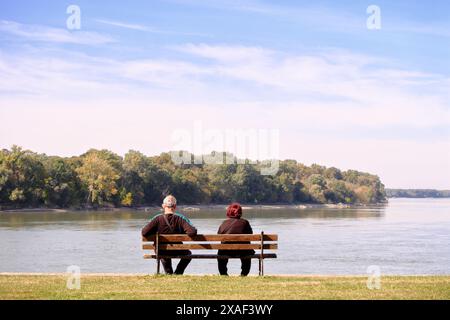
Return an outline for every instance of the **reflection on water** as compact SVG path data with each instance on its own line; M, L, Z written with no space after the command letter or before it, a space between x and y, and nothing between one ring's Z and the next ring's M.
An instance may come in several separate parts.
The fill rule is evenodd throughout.
M149 211L122 210L120 211L82 211L60 212L22 212L0 213L0 228L5 229L16 229L40 227L46 226L50 228L67 227L78 227L81 225L86 228L102 229L103 228L111 228L117 225L127 227L134 227L133 223L127 224L127 222L135 221L141 224L160 212L156 211ZM378 218L383 217L386 207L380 206L378 207L365 208L327 209L294 209L290 208L284 209L250 209L244 210L245 217L250 220L255 219L281 219L285 220L294 219L355 219ZM179 211L192 220L210 220L225 219L225 210L215 209L204 209L197 211L189 211L183 212L182 207Z
M245 210L244 215L251 223L255 232L279 233L279 258L266 262L266 272L276 274L364 274L369 265L379 265L383 273L404 274L450 274L450 199L391 199L389 205L360 208L284 209ZM65 272L68 265L79 265L83 272L97 272L154 273L155 261L143 260L140 245L140 229L156 212L132 211L114 212L0 213L0 272ZM185 213L202 233L215 233L225 215L224 210L203 209ZM216 261L202 260L193 262L188 268L187 273L217 273ZM231 262L231 272L238 272L238 262ZM255 262L253 272L257 272Z

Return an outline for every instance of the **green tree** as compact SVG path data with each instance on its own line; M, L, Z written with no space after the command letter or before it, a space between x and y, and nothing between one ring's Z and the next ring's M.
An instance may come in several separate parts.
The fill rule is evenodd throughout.
M139 205L145 203L145 196L146 186L151 180L151 167L152 165L150 161L146 156L141 153L136 151L131 150L124 156L123 167L123 183L124 189L128 191L132 196L134 204L138 204Z
M253 163L248 160L239 163L223 164L195 164L187 163L179 165L172 161L172 153L163 153L158 156L148 157L137 151L130 150L123 158L111 151L91 149L81 156L72 158L50 157L13 146L10 150L0 150L0 207L29 207L34 206L63 207L93 205L137 206L151 204L160 204L163 197L169 193L174 193L182 203L228 203L232 201L239 201L245 203L290 203L305 202L328 203L375 203L385 200L386 192L378 176L354 170L342 171L334 167L328 168L314 164L309 167L294 160L279 161L279 172L273 176L261 176L262 162ZM219 153L229 159L238 160L231 154ZM195 159L194 155L190 154L190 159ZM209 156L216 156L217 152Z
M329 191L326 197L329 202L336 203L346 203L348 204L356 202L356 197L353 191L350 190L346 183L340 180L333 180L328 183L328 191Z
M320 174L313 174L307 179L308 189L312 202L322 203L326 203L327 202L326 191L327 190L326 179Z
M51 206L55 205L62 208L80 204L80 200L82 196L81 182L76 172L74 165L67 159L56 157L47 157L43 159L43 163L46 170L47 176L45 180L44 197L44 201L47 206Z
M204 192L201 187L203 183L199 177L199 170L194 167L190 167L192 168L176 169L172 176L173 186L170 192L176 194L178 199L182 202L191 204L200 203L204 202L205 198Z
M265 201L267 198L267 192L268 188L267 181L254 166L254 165L248 163L237 165L236 172L232 175L231 180L232 185L236 188L234 188L233 200L242 202L247 203L257 203Z
M0 198L3 203L9 204L15 206L39 206L43 204L44 186L44 182L46 174L43 166L38 155L30 151L21 148L17 146L13 146L11 151L3 150L0 154Z
M218 165L206 165L205 169L208 175L208 187L210 191L211 197L211 201L215 203L224 203L232 201L235 194L235 186L232 181L232 177L236 172L237 168L236 164L222 164Z
M324 171L324 175L327 179L331 179L342 180L343 178L342 172L338 169L333 167L329 168L328 168Z

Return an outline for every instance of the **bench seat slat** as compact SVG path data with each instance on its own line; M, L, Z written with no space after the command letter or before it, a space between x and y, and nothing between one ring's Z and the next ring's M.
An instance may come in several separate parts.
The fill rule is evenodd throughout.
M186 255L182 256L178 255L170 255L158 256L162 259L167 258L175 259L179 259L188 257L194 259L239 259L243 258L252 259L258 259L262 256L259 254L252 255L241 257L233 256L229 256L213 254L204 254L200 255L193 254L193 255L186 256ZM271 258L277 258L277 254L264 254L263 257L264 259ZM144 259L156 259L156 255L150 254L146 254L145 256L144 254Z
M199 235L191 237L187 235L159 235L159 242L162 243L184 241L198 242L201 241L237 241L261 241L261 234L255 234L251 235L247 234L228 234L226 235ZM264 234L264 241L278 241L278 235L274 234ZM153 235L148 237L143 237L143 242L150 242L155 241L156 236Z
M261 244L221 244L199 243L193 244L163 244L159 245L159 250L200 250L204 249L209 250L247 250L252 249L261 250ZM264 249L273 250L278 248L278 244L264 244ZM142 246L144 250L154 250L155 246L152 244L145 244Z

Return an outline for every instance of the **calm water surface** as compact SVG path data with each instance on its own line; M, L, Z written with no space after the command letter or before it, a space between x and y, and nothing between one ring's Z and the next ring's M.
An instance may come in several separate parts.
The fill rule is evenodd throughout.
M251 221L255 234L261 231L279 234L279 258L267 260L265 270L267 274L365 274L368 266L377 265L383 274L450 274L450 199L391 199L386 207L339 209L244 210L245 217ZM154 273L155 261L142 259L140 232L142 227L154 213L150 212L122 211L118 212L19 213L0 213L0 272L65 272L68 266L77 265L86 272ZM200 233L216 233L218 227L224 218L224 210L202 210L186 214L196 226ZM216 261L211 260L193 260L186 273L217 273ZM230 262L230 272L239 272L239 263L235 260ZM257 273L257 262L253 261L252 273Z

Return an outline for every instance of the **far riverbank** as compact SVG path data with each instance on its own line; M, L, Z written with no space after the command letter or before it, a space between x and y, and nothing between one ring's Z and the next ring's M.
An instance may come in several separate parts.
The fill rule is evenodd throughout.
M335 209L354 208L381 207L387 205L387 201L383 203L369 204L344 204L340 203L336 204L312 204L308 203L300 204L273 204L249 205L243 204L242 206L244 210L289 210L296 209L301 210L308 209L337 208ZM156 206L130 207L119 207L85 208L69 208L65 209L51 208L30 208L12 209L0 210L0 213L18 213L22 212L25 213L54 212L58 213L78 211L85 211L110 212L127 210L134 211L150 211L152 212L161 210L161 207L154 205ZM181 205L177 207L180 212L188 212L204 210L226 210L228 204L212 204L206 205Z

